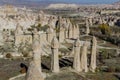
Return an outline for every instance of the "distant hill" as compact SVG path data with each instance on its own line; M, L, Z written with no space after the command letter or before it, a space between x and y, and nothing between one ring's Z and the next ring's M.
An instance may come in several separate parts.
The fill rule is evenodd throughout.
M66 8L71 9L75 9L79 7L77 4L68 4L58 3L56 4L51 4L46 8L49 9L68 9Z
M40 7L40 8L46 8L47 7L47 8L55 8L55 7L58 7L59 8L60 7L60 8L63 8L67 6L67 4L69 4L68 7L72 8L70 6L72 6L72 7L77 7L75 4L79 5L79 4L82 4L82 3L75 3L75 4L74 3L70 3L70 2L61 2L56 0L56 1L51 1L51 0L41 0L41 1L35 1L35 0L0 0L0 5L10 4L10 5L14 5L14 6L26 6L26 7ZM120 5L120 1L117 2L116 3L114 3L114 5ZM63 6L60 5L60 6L58 4L62 4ZM74 5L73 4L74 4Z
M47 5L54 3L58 3L54 1L55 2L51 1L44 1L46 0L42 1L34 1L30 0L32 1L28 0L0 0L0 5L3 5L8 4L16 6L20 6L33 7L44 7L49 6Z
M118 2L113 3L113 5L120 5L120 1L116 1Z

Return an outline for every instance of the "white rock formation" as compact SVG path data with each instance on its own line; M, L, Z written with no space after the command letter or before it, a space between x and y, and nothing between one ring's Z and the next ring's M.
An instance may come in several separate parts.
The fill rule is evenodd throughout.
M50 44L54 36L54 31L50 26L47 30L47 40Z
M86 35L88 35L90 33L89 24L88 20L86 18Z
M59 43L56 37L54 37L51 44L52 52L52 56L51 57L52 61L51 62L51 66L52 72L58 73L60 69L59 68L59 54L58 49L59 47Z
M73 67L76 71L80 72L81 71L81 67L80 56L80 45L81 47L79 38L75 41L74 46L74 58Z
M51 4L46 8L49 9L64 9L69 8L70 10L70 8L74 9L80 7L78 5L74 4Z
M96 66L96 58L97 46L97 41L95 37L93 37L92 43L91 56L91 57L90 70L93 72L95 72Z
M30 63L27 74L26 75L26 80L44 80L43 75L42 77L41 66L41 50L40 43L37 41L35 41L33 45L33 59Z
M82 48L81 61L81 67L82 71L87 72L88 72L88 68L87 64L88 66L87 59L87 49L88 45L87 41L86 41L83 46Z

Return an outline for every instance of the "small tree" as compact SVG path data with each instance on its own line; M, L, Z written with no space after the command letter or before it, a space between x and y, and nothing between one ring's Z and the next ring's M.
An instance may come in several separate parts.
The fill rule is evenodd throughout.
M103 35L104 34L110 34L111 31L109 26L106 24L100 24L99 27Z
M41 29L41 24L37 24L39 25L35 26L39 32Z
M29 27L31 28L27 28L29 29L27 30L32 32L35 28L39 31L40 31L42 26L40 25L42 24L37 24L39 25L33 25Z

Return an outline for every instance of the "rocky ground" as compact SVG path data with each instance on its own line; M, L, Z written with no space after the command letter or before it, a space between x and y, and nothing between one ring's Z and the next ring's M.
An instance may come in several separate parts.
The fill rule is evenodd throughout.
M47 77L46 80L120 80L120 74L119 76L120 68L120 57L117 57L113 55L115 54L114 50L106 50L102 49L101 51L103 52L102 57L102 62L101 64L98 60L97 63L98 67L102 67L102 68L104 69L103 70L107 68L103 68L104 66L107 67L105 66L109 67L110 70L107 70L110 72L99 71L96 73L79 73L81 74L75 73L74 71L68 70L73 68L71 68L73 63L72 64L73 60L72 58L68 58L66 59L64 58L60 59L60 65L62 72L58 74L53 74L51 75L50 67L51 67L50 65L51 61L50 57L47 57L43 56L42 59L42 68L43 68L42 70L50 75L52 76ZM0 80L8 80L10 78L18 75L22 73L20 73L21 67L20 69L20 64L23 63L28 66L29 62L29 60L17 59L13 60L5 59L0 59ZM116 48L118 47L114 45L98 38L97 38L99 46L115 48ZM73 45L70 45L66 44L67 47L71 47ZM83 37L80 39L84 40L86 38L84 37L83 39ZM117 69L117 72L115 72L115 69ZM25 78L21 79L21 80L25 80L23 79ZM62 57L60 56L59 56L60 58ZM86 39L88 38L87 36ZM91 40L90 37L89 39ZM108 54L109 52L109 56Z
M49 77L48 77L44 80L119 80L119 75L118 77L119 71L118 73L114 72L105 72L89 73L90 72L86 73L76 73L71 69L72 63L71 64L72 59L66 60L60 60L61 72L58 74L51 74L50 67L50 59L49 57L46 57L42 58L43 63L42 64L43 72L47 72L48 75L49 73ZM10 60L0 59L0 80L7 80L12 77L19 75L20 73L21 68L20 67L20 63L24 63L24 64L28 65L29 60L28 62L26 59L26 61L21 59L14 60ZM114 65L118 64L116 65L120 66L119 62L116 62L120 60L120 58L115 58L113 59L104 60L105 64L102 64L106 66L107 65L112 63ZM24 80L24 78L21 79L20 80ZM67 68L64 66L68 66ZM18 80L20 79L18 79L16 79ZM62 62L63 61L65 62Z
M24 63L27 64L28 62L20 59L16 60L12 60L0 59L0 80L7 80L12 77L17 76L19 73L20 75L20 71L21 67L20 69L20 63Z

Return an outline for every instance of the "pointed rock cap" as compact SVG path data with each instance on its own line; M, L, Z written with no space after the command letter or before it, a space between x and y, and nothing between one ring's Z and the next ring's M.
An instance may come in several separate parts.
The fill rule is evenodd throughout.
M70 23L70 19L69 18L65 20L67 21L65 22Z
M44 13L41 9L40 14L44 14Z
M79 47L80 45L80 41L78 37L74 44L75 47Z
M73 26L70 22L69 29L70 30L72 30L73 27L71 26Z
M17 22L16 31L15 29L15 34L23 34L23 27L18 23Z
M94 35L91 40L91 43L94 43L96 41L96 37Z
M16 26L16 27L22 29L23 28L18 22Z
M59 48L59 43L57 38L55 36L52 40L51 44L52 46L52 48Z

